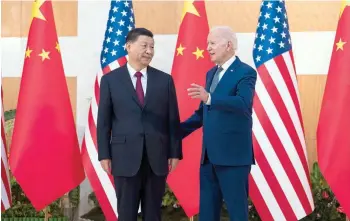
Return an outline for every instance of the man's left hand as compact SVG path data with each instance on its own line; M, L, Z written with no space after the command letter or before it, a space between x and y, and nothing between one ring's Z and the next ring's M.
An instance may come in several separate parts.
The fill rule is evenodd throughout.
M192 87L191 87L187 89L189 93L187 94L192 97L190 98L199 99L205 103L207 102L209 95L209 94L202 86L195 84L191 84Z
M168 160L169 167L169 171L170 173L174 171L178 164L179 160L180 159L172 158Z

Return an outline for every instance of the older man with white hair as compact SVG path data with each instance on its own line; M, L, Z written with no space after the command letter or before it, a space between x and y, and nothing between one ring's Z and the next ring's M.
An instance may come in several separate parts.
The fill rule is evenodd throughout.
M227 207L231 221L248 221L248 177L251 169L251 165L255 163L252 142L252 108L257 74L254 69L239 59L235 54L237 47L237 39L235 33L228 27L215 27L210 32L208 36L208 45L207 49L210 55L212 61L216 64L212 69L207 72L205 86L194 84L188 89L189 94L192 98L201 100L199 108L192 116L181 124L183 134L183 138L189 135L197 129L203 126L203 141L200 172L200 208L199 221L219 221L222 202L224 201Z

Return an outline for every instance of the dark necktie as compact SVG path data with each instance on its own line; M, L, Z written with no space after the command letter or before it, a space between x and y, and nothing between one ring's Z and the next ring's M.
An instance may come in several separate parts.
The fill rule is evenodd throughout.
M219 82L219 73L224 69L220 66L219 66L214 75L210 88L210 93L214 93L212 92L214 91L216 87Z
M136 92L139 100L142 106L144 105L144 92L142 86L141 80L142 74L141 72L136 72L135 75L137 77L136 86Z

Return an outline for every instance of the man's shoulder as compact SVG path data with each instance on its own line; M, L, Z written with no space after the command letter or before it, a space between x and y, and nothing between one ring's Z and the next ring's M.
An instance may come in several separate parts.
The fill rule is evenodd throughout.
M247 74L251 74L256 75L256 71L252 66L247 63L242 61L241 59L240 61L240 68L242 71L243 72Z
M217 67L215 64L214 66L207 71L206 76L208 76L208 74L215 71Z
M102 78L108 79L113 78L119 76L126 71L127 71L126 66L124 65L122 66L121 66L111 71L104 74L103 74Z
M171 78L171 75L163 71L152 66L148 66L147 69L148 69L147 72L149 74L153 74L157 75L158 78L167 79Z

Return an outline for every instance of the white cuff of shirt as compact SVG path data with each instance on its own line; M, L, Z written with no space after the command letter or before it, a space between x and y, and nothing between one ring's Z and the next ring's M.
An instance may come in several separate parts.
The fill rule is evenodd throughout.
M211 104L211 95L209 94L207 102L204 104L209 105Z

